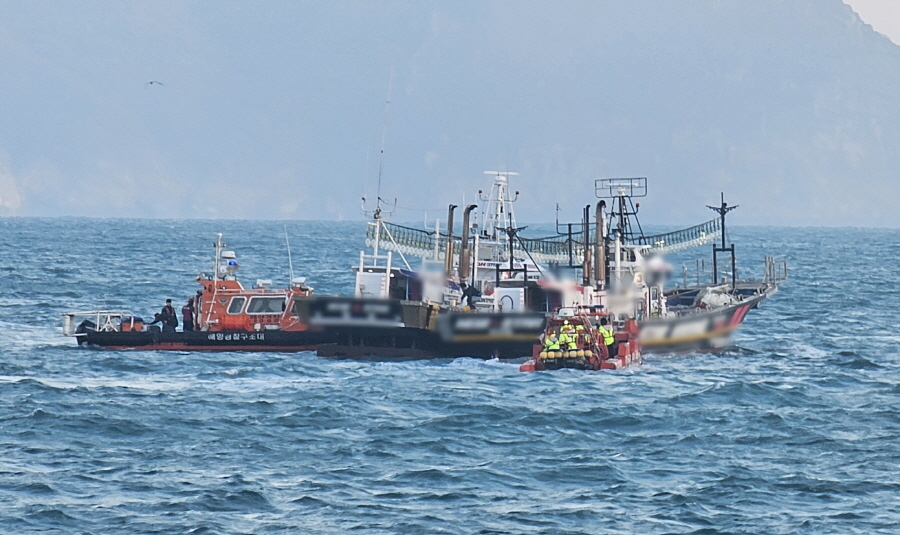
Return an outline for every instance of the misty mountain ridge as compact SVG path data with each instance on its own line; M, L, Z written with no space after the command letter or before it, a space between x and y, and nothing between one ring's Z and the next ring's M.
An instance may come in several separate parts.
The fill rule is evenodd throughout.
M511 186L523 192L516 206L519 221L553 221L557 202L569 220L594 199L593 180L600 177L648 176L650 195L641 201L643 218L650 224L690 224L708 219L721 191L742 209L734 214L735 224L900 226L900 160L893 148L900 144L900 48L873 30L840 0L695 1L684 2L295 4L274 2L263 5L224 4L211 12L202 3L92 4L90 10L64 4L6 3L0 5L0 69L9 74L0 85L0 111L8 128L0 130L0 208L5 214L288 219L361 219L360 196L375 197L382 129L386 129L381 197L398 200L397 220L420 220L424 208L430 217L490 186L484 169L509 169L520 173ZM385 122L388 79L394 84Z

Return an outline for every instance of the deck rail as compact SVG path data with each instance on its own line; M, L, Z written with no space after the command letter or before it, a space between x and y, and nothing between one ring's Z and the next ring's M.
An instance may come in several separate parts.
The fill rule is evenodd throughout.
M63 313L63 335L73 337L86 336L86 333L81 333L77 332L80 322L77 320L88 320L93 323L92 329L96 331L118 332L121 327L121 322L126 319L130 319L133 326L137 318L132 312L124 310L96 310L94 311L73 312Z
M526 251L532 255L536 261L545 262L567 263L571 261L580 265L584 254L584 247L580 233L571 235L565 234L535 238L520 237L513 246L514 252L524 255ZM635 237L632 244L651 248L654 252L663 253L674 252L706 244L714 240L721 235L721 220L717 218L691 227L661 234ZM437 245L437 255L435 255L435 231L415 228L387 222L382 222L393 240L381 240L381 246L386 249L433 259L439 259L444 256L447 247L448 235L441 231ZM366 245L371 246L375 238L375 225L369 225L367 228ZM461 236L452 236L455 251L461 250Z
M635 237L634 243L638 245L649 246L655 251L661 253L675 252L708 243L721 235L721 219L717 218L688 228L655 235Z

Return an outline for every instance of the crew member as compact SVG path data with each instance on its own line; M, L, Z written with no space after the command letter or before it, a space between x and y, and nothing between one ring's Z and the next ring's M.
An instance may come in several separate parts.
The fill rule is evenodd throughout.
M559 341L561 349L566 350L572 350L577 349L577 339L571 326L566 323L564 323L559 336Z
M178 325L178 320L174 309L171 303L171 299L167 299L165 305L160 312L154 315L154 321L149 324L153 325L157 323L162 323L162 332L175 332L175 329Z
M465 283L461 283L461 287L463 291L463 297L466 299L467 305L470 309L474 307L475 299L482 296L480 291L476 288Z
M549 335L545 336L544 343L544 350L548 353L548 357L552 358L549 353L559 351L560 347L560 342L554 331L550 331Z
M188 299L188 300L186 305L182 307L181 311L183 320L183 331L185 332L194 331L194 317L195 313L194 306L194 298L192 297Z
M570 325L568 329L568 350L578 350L578 338L576 334L576 331L574 327Z
M178 320L171 299L167 299L160 313L160 318L163 322L162 332L175 332L175 330L178 325Z
M615 355L614 351L615 345L615 338L612 327L608 325L609 323L607 318L604 317L600 319L600 324L598 327L598 332L602 336L608 352L608 357L611 358Z
M201 330L202 307L202 303L203 291L198 289L197 291L194 303L194 314L195 312L194 322L193 322L195 330Z
M584 329L584 325L579 323L575 328L576 337L579 343L578 344L579 348L584 347L589 347L590 340L588 335Z

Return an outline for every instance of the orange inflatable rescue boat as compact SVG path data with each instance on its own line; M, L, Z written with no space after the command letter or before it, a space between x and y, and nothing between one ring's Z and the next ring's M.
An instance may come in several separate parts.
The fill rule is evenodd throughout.
M520 371L526 372L563 369L567 368L583 370L615 370L642 363L641 348L638 339L638 327L635 319L628 319L614 327L617 322L609 322L610 316L605 313L588 313L570 309L555 313L549 320L539 343L534 345L532 357L520 366ZM604 336L605 329L610 329L612 336ZM606 342L613 339L613 343L608 346Z

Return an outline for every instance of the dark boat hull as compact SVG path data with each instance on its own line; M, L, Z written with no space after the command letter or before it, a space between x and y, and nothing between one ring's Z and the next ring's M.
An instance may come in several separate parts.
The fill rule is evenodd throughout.
M337 297L321 298L311 305L311 323L322 328L333 337L333 341L319 345L318 355L331 357L397 359L472 357L485 359L496 358L510 359L530 356L533 345L543 331L546 321L544 313L467 313L452 311L440 311L434 306L418 302Z
M264 351L287 352L314 351L318 345L333 341L332 335L319 331L302 331L298 332L280 331L248 332L148 332L88 332L79 338L79 343L111 349L133 349L195 351Z
M429 330L409 327L357 327L345 325L332 331L335 341L319 345L317 352L320 356L350 358L374 358L392 360L407 360L427 358L447 358L466 357L486 359L498 358L503 359L514 359L530 356L533 345L540 334L500 335L487 334L475 337L446 337L438 332Z
M479 316L494 325L528 316L521 314L470 314L447 312L439 316L436 331L409 327L378 327L356 326L350 321L329 329L337 339L333 342L318 347L318 355L335 357L406 359L446 357L465 357L515 359L531 355L533 345L539 341L540 332L535 329L511 334L507 328L504 335L491 328L465 332L460 331L460 321L469 321ZM774 287L768 291L748 297L736 304L674 318L640 321L640 338L644 354L662 354L720 350L727 347L734 331L740 327L747 314L774 292ZM541 315L532 313L533 317Z
M201 351L295 352L316 351L320 356L357 359L374 358L382 360L407 360L449 357L498 358L520 358L530 354L535 338L485 340L462 342L445 341L435 332L422 329L399 327L345 327L320 331L288 332L279 331L253 332L88 332L79 338L79 344L117 350L130 349L145 350Z
M772 293L764 293L735 304L679 317L654 320L646 320L640 323L640 339L644 353L661 354L711 351L720 350L728 346L733 332L739 328L749 311L758 307Z
M123 332L91 331L79 335L79 343L111 349L130 349L196 351L263 351L286 352L316 351L320 356L344 358L374 358L386 360L405 360L448 357L459 357L515 359L529 356L543 329L545 319L542 313L514 314L490 314L442 313L433 318L419 309L425 306L405 304L405 310L398 302L391 318L380 326L369 317L341 316L339 322L315 326L308 331L214 332ZM645 353L677 353L718 350L726 347L734 330L740 326L747 314L772 293L766 292L746 299L737 304L681 317L640 321L640 340ZM337 304L350 311L355 304L367 302L349 298L319 298L313 308ZM407 326L413 317L420 326L430 324L432 328Z

